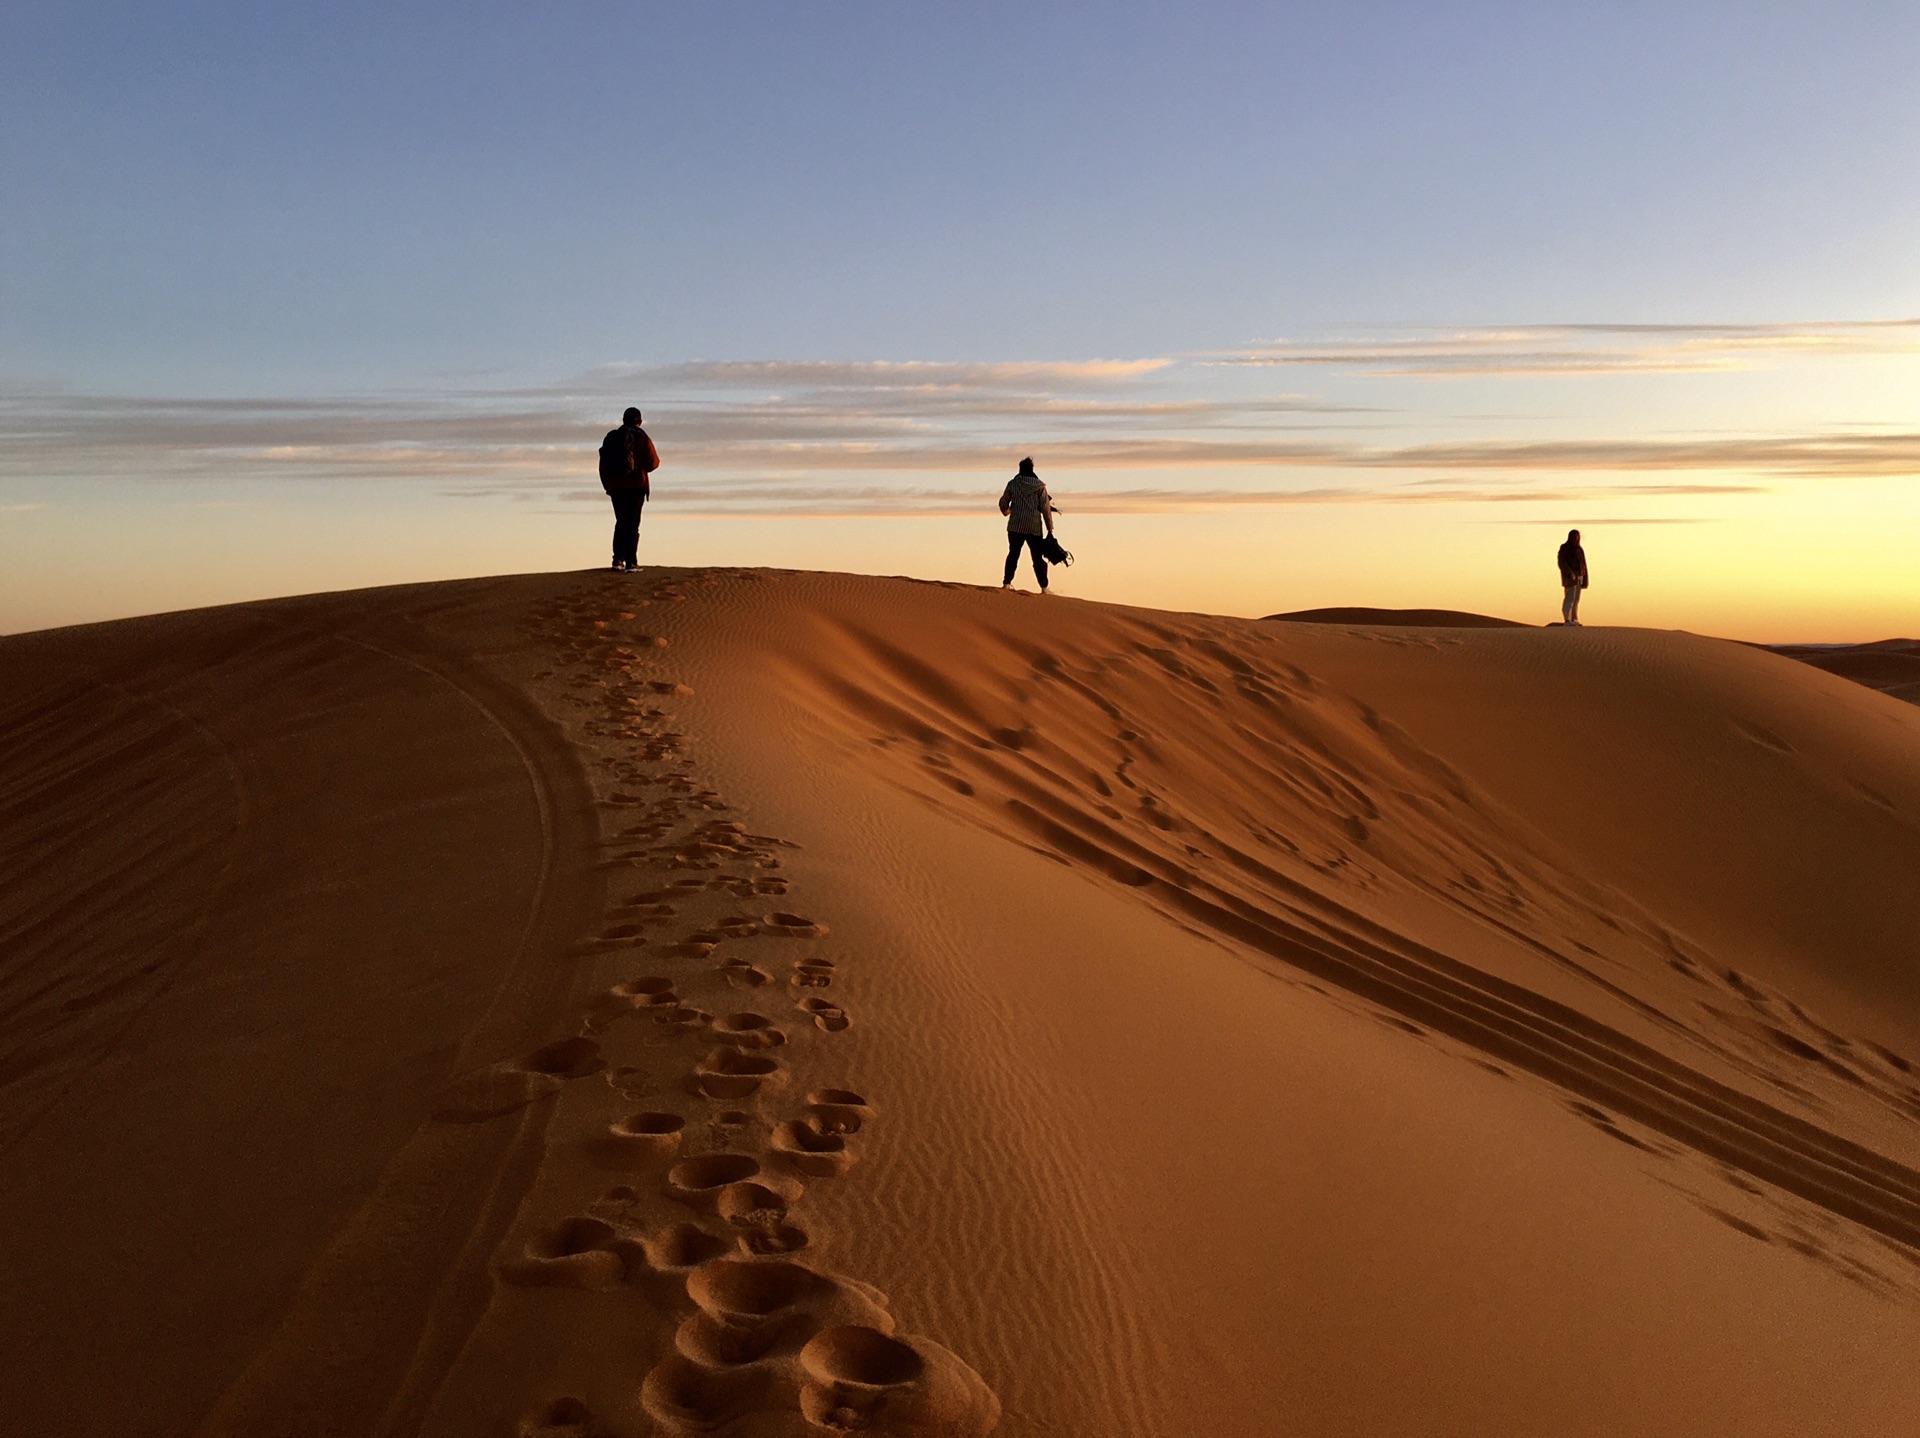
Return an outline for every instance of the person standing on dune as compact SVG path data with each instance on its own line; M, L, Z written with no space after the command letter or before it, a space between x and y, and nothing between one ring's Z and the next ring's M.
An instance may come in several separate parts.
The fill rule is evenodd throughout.
M1042 537L1052 536L1054 507L1049 493L1035 472L1032 458L1022 458L1016 474L1005 487L999 501L999 511L1008 518L1008 552L1005 563L1002 589L1011 589L1023 545L1029 549L1036 578L1042 595L1048 591L1048 563L1042 548Z
M1557 551L1557 561L1564 593L1563 604L1563 625L1579 628L1578 609L1581 592L1588 586L1589 578L1586 559L1579 530L1570 530L1567 541Z
M608 433L599 451L599 470L601 482L612 503L615 514L611 567L614 572L637 571L637 545L642 509L650 493L650 473L659 467L660 459L653 443L641 424L641 410L629 406L624 413L622 426Z

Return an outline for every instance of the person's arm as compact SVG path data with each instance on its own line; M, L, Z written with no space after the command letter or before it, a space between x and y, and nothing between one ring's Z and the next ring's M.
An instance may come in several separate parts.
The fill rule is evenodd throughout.
M1054 530L1054 507L1050 494L1043 485L1040 492L1041 510L1045 525L1047 534L1052 537Z
M999 512L1004 516L1010 516L1012 504L1011 493L1011 483L1003 491L998 504Z
M644 469L649 473L659 468L661 462L656 447L648 434L643 429L641 432L646 444L647 462Z

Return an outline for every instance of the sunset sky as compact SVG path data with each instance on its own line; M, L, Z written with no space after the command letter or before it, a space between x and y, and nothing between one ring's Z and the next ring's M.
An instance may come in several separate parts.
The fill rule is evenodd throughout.
M1002 544L994 500L1020 456L1033 455L1064 511L1059 532L1081 560L1057 588L1084 597L1240 614L1339 604L1449 606L1542 621L1558 614L1552 551L1569 526L1585 530L1595 581L1583 617L1768 640L1857 640L1920 630L1920 10L1910 4L1142 6L0 4L0 632L349 585L604 564L610 520L591 452L628 402L641 405L665 461L642 533L642 561L844 569L996 583Z

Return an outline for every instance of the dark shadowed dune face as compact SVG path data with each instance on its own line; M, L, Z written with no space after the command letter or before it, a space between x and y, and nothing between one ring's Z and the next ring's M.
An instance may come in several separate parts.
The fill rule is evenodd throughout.
M1920 639L1895 639L1856 645L1790 645L1770 646L1774 652L1832 673L1906 702L1920 704Z
M1388 609L1350 606L1313 609L1265 616L1266 620L1300 623L1443 628L1520 628L1531 627L1516 621L1464 612L1441 609Z

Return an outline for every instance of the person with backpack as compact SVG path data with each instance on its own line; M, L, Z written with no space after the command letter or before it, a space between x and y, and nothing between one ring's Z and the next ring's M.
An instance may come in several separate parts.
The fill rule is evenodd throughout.
M1030 550L1034 572L1042 594L1048 593L1048 550L1064 555L1053 538L1053 516L1056 511L1048 491L1035 472L1032 458L1022 458L1016 474L1005 487L999 501L999 511L1008 518L1008 552L1005 563L1002 589L1011 589L1023 546Z
M1589 578L1586 559L1579 530L1570 530L1567 541L1557 550L1557 562L1563 588L1563 624L1570 627L1581 627L1578 618L1578 606L1582 591L1588 586Z
M615 515L611 569L615 572L637 571L637 542L642 509L650 493L650 473L658 468L661 462L652 440L641 426L641 410L629 406L624 413L622 426L608 433L599 451L599 473L603 489L611 500Z

